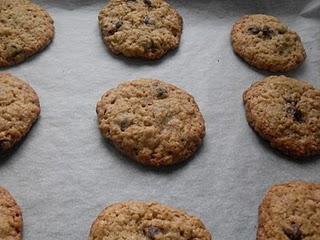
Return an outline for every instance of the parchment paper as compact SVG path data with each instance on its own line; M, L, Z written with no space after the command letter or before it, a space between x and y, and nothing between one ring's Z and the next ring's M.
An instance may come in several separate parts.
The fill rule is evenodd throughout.
M106 2L99 0L70 1L58 0L39 0L35 1L47 8L55 20L56 34L54 41L45 51L25 63L0 71L7 71L29 82L39 94L42 108L41 117L23 143L13 153L0 163L0 184L10 190L23 209L25 240L72 240L87 239L91 223L104 207L114 202L131 199L154 200L182 209L201 218L217 240L254 240L256 236L257 208L266 190L271 184L297 179L320 181L320 157L305 162L293 161L273 150L252 131L246 121L242 104L242 93L253 82L269 74L250 67L234 54L231 48L229 35L233 22L244 14L263 13L278 16L302 36L308 57L304 64L296 71L286 74L296 78L309 80L315 86L320 87L320 0L184 0L170 1L184 17L184 30L180 48L156 62L127 59L112 55L103 44L97 22L97 14ZM195 97L206 120L207 134L203 145L194 158L184 164L164 170L155 170L141 166L122 156L105 141L98 130L95 109L96 103L105 91L117 85L123 80L136 79L141 77L151 77L167 81L185 89Z

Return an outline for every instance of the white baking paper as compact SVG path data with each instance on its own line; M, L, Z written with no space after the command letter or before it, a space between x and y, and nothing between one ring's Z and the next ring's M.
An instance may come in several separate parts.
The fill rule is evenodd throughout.
M230 31L232 25L241 15L255 13L271 14L280 18L301 35L308 55L305 63L297 70L287 74L293 77L307 80L320 88L320 0L184 0L170 1L184 17L184 29L180 49L171 52L161 60L153 62L129 59L112 55L102 43L96 15L106 2L98 0L39 0L35 1L47 8L55 20L56 34L53 42L45 51L20 65L0 70L9 72L29 82L39 94L42 109L41 117L23 143L10 155L0 162L0 184L10 190L23 209L25 240L72 240L87 239L92 221L103 208L112 203L129 199L154 200L182 209L201 218L216 240L255 240L258 206L267 188L272 184L297 179L320 182L320 157L305 162L293 161L273 150L253 132L246 122L242 101L242 93L253 81L263 78L269 74L250 67L234 54L230 45ZM207 133L203 145L194 158L184 164L162 170L156 170L141 166L121 155L103 139L98 129L95 109L96 103L105 91L117 85L123 80L137 79L142 77L162 79L185 89L194 96L206 120Z

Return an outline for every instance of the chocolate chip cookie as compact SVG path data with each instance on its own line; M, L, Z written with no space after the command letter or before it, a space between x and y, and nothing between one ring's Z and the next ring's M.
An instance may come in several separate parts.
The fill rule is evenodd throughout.
M10 194L8 191L1 187L0 188L0 239L3 240L21 240L22 238L22 228L23 222L22 217L22 213L20 208L14 199Z
M263 70L268 70L274 72L285 72L296 68L306 59L306 54L303 45L299 36L297 33L291 30L277 18L272 16L258 14L256 15L248 15L244 16L234 24L231 34L232 45L235 52L249 64Z
M305 157L320 154L320 90L315 88L307 82L290 78L283 76L270 76L253 84L249 89L244 92L243 97L247 119L252 128L260 134L264 138L270 142L272 147L276 148L286 154L295 157Z
M20 63L47 46L53 38L54 32L53 20L47 12L39 6L27 0L0 0L0 67L8 66Z
M133 159L143 164L147 165L158 166L171 165L184 160L193 155L200 145L205 134L205 125L204 120L193 97L186 92L170 84L157 80L142 79L138 80L124 82L117 87L106 92L97 105L97 111L99 123L99 127L103 135L108 139L120 150Z
M10 149L24 137L29 131L33 124L37 119L40 113L40 108L39 99L37 95L33 89L25 82L9 74L5 73L0 73L0 152L2 153Z
M114 240L118 239L127 240L132 239L151 240L160 239L183 240L195 239L200 240L210 240L211 236L209 232L198 218L188 215L184 212L155 202L128 201L128 202L113 204L102 211L92 225L89 237L89 240Z
M101 11L99 15L99 22L104 42L114 54L122 54L127 57L135 57L147 59L159 59L170 50L178 47L182 32L183 21L179 13L164 0L110 0L106 6Z
M320 239L320 183L310 183L299 181L271 186L259 208L259 222L257 234L257 240L316 240Z

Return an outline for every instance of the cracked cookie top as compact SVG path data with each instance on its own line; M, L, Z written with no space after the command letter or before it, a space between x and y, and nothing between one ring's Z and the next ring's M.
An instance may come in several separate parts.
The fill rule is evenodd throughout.
M99 123L99 127L102 133L107 139L111 140L116 147L130 157L146 165L160 166L163 165L171 165L189 158L199 147L205 134L205 127L204 120L193 97L183 90L162 81L142 79L138 80L124 82L117 87L106 92L97 105L97 111Z
M171 49L177 48L180 42L182 31L183 20L176 10L163 0L111 0L101 11L99 15L99 23L104 41L111 51L117 54L122 54L128 57L136 57L148 59L160 59L165 53Z

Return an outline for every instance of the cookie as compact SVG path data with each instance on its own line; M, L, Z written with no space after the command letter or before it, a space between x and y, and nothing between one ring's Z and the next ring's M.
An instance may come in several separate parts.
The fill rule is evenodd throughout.
M299 36L297 33L291 30L277 18L272 16L258 14L256 15L248 15L244 16L234 24L231 34L232 45L235 52L249 64L259 69L268 70L274 72L283 72L295 69L305 60L306 54L303 45Z
M320 183L310 183L299 181L271 186L259 208L259 221L257 233L257 240L320 240Z
M270 142L272 147L276 148L289 156L298 157L306 157L316 155L320 153L320 89L317 89L307 82L294 79L283 76L270 76L253 84L250 88L245 91L243 95L243 99L245 107L247 120L254 130L258 132L261 136Z
M127 81L121 84L117 87L106 92L97 104L97 111L99 123L99 127L103 135L108 139L121 151L131 158L145 165L159 166L170 165L180 162L187 159L194 154L200 145L205 134L205 125L204 120L193 97L186 92L173 85L157 80L140 79L142 80Z
M40 113L40 106L38 97L34 90L25 82L15 77L10 74L4 73L0 73L0 152L4 152L10 149L24 137L29 131L33 124L37 119Z
M29 1L23 0L0 0L0 67L8 66L20 63L44 48L52 41L54 34L53 20L47 12L39 6Z
M159 59L170 50L178 47L182 33L183 21L179 13L164 0L110 0L106 6L101 11L98 18L101 31L104 42L114 54L122 54L127 57L134 57L148 59Z
M92 225L89 237L89 240L114 240L118 239L127 240L131 239L152 240L160 239L183 240L195 239L200 240L210 240L211 236L209 232L198 218L188 215L184 212L155 202L129 201L127 202L114 204L104 209L97 218Z
M3 240L21 240L22 238L22 228L23 222L22 217L22 213L20 208L14 199L10 194L8 191L1 187L0 188L0 239Z

